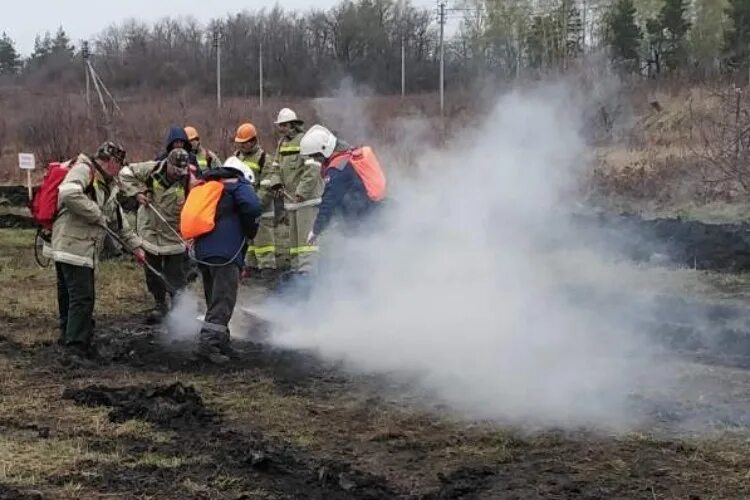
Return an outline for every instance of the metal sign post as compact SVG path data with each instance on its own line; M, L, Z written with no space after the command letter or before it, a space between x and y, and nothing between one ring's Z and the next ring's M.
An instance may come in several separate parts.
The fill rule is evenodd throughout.
M35 169L35 159L34 154L30 153L19 153L18 157L19 167L21 170L25 170L27 175L27 181L28 195L30 201L32 198L32 190L31 171Z

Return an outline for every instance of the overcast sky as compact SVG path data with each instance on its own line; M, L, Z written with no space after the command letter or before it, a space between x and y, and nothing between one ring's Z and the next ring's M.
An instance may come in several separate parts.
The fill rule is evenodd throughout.
M81 39L89 38L110 24L132 18L148 21L152 21L167 16L177 17L190 15L202 22L246 9L251 10L275 6L277 0L175 0L167 1L145 0L116 0L112 1L90 0L18 0L4 2L0 23L0 31L5 31L16 43L16 47L23 56L28 56L33 49L35 35L47 31L54 33L61 24L77 47ZM305 11L313 7L326 9L336 4L339 0L283 0L282 4L285 9ZM412 0L414 5L430 7L435 5L435 0Z

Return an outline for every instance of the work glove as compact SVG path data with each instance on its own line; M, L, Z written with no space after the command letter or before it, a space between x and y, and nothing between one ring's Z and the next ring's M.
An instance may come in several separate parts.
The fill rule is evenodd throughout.
M141 248L140 247L133 250L133 255L135 259L138 263L142 265L146 263L146 256L145 251Z
M316 245L317 243L318 235L317 235L312 231L310 231L307 237L307 245Z

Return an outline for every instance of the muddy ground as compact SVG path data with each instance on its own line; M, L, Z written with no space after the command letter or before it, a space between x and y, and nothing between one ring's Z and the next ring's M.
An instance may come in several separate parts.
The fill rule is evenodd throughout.
M0 231L0 397L0 498L311 498L690 499L750 498L750 345L742 301L709 301L666 296L660 307L685 314L669 314L670 321L650 326L670 353L675 354L685 375L701 381L694 394L634 395L632 402L645 416L639 427L617 433L585 429L570 430L534 429L462 418L401 380L352 374L309 353L278 350L250 340L235 340L237 354L225 368L202 364L192 355L193 343L166 340L163 328L144 325L143 312L148 306L139 269L126 261L107 262L99 269L96 349L99 363L91 369L68 369L59 364L55 327L54 279L50 270L34 268L30 231ZM746 278L696 276L721 298L736 298ZM688 321L698 307L711 321L700 327Z

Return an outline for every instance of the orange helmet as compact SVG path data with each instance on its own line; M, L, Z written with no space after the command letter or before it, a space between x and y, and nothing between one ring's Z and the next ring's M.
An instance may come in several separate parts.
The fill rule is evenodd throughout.
M255 126L251 123L247 122L240 125L236 131L235 142L240 143L247 142L257 137L257 132Z
M196 140L194 139L199 139L199 136L198 132L196 128L191 126L186 126L184 129L189 141Z

